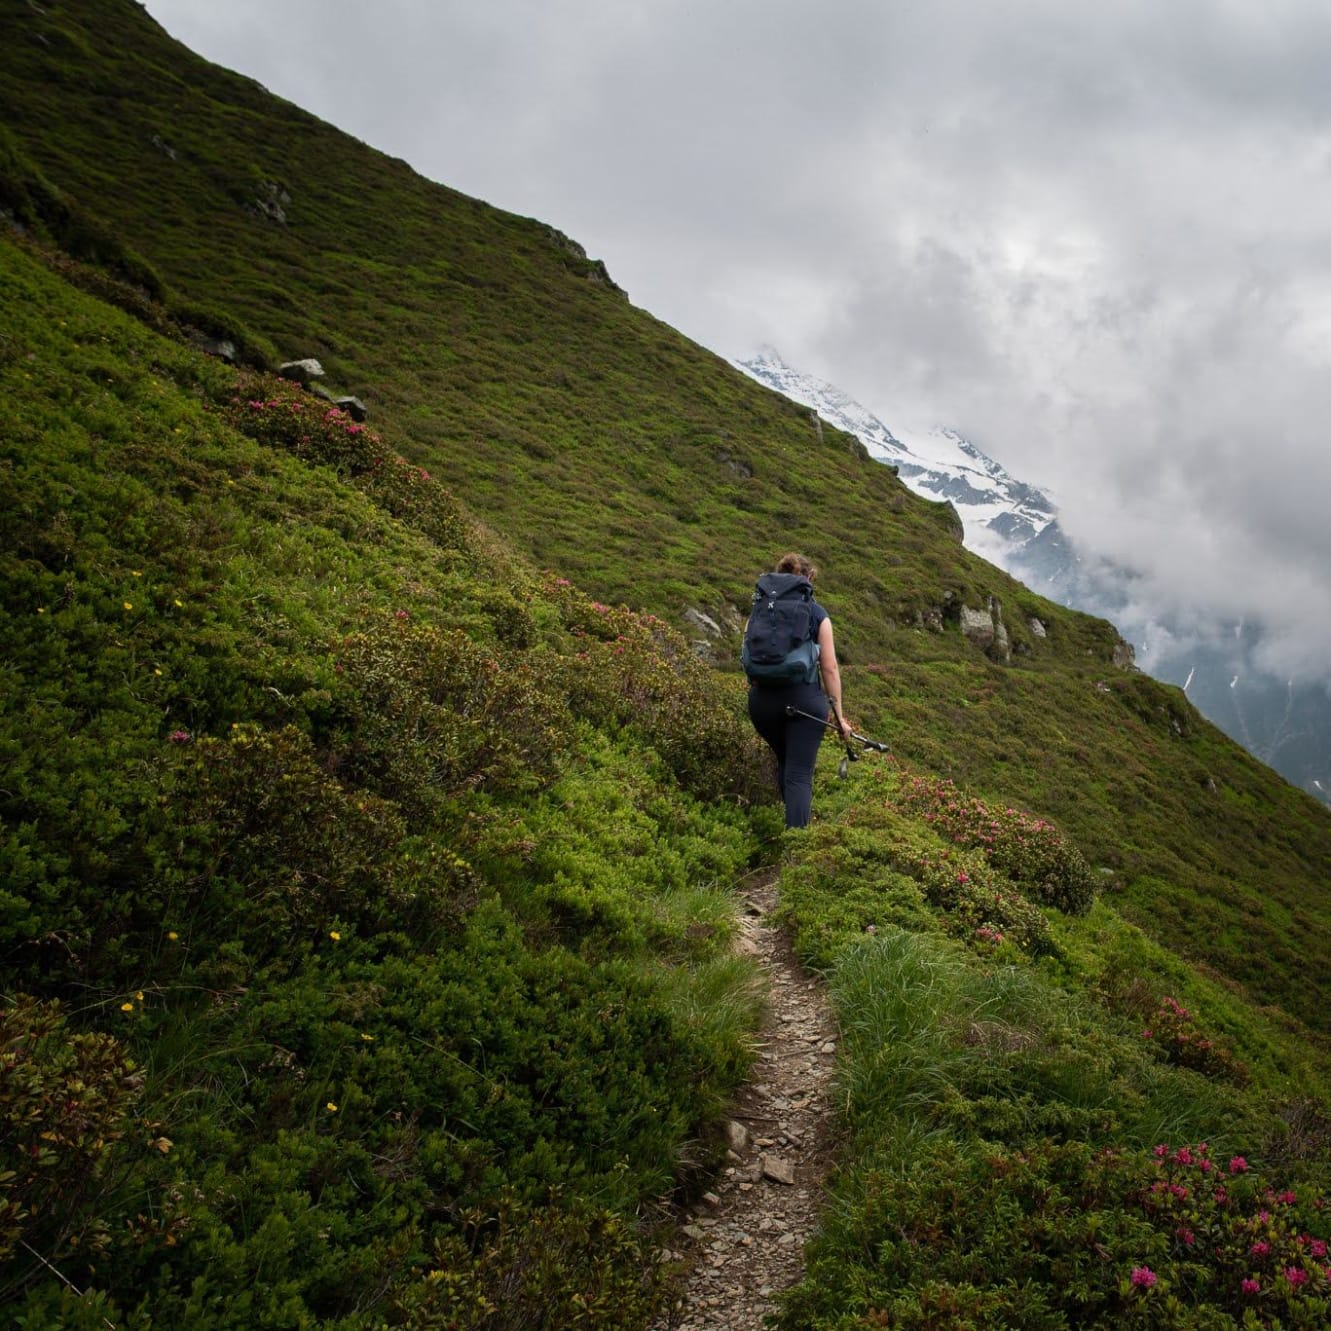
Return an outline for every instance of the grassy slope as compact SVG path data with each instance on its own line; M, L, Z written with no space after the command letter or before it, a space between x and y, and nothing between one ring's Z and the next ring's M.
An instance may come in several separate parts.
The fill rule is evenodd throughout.
M367 1326L386 1315L434 1326L441 1301L481 1308L514 1264L547 1263L522 1294L571 1321L567 1300L593 1289L644 1316L656 1294L631 1216L707 1155L702 1132L746 1064L755 997L750 969L730 956L730 881L751 859L757 823L738 808L757 758L728 688L657 623L605 609L518 559L387 443L262 378L242 378L79 292L8 240L0 244L0 384L10 416L0 457L0 812L0 1161L0 1305L28 1326ZM509 1216L503 1234L467 1230L471 1207ZM51 1269L92 1295L75 1300Z
M838 1092L847 1130L824 1226L808 1248L805 1280L788 1294L782 1325L793 1331L861 1331L865 1328L1135 1328L1325 1327L1330 1317L1331 1120L1326 1116L1327 1058L1279 1010L1259 1009L1130 925L1102 899L1084 916L1029 912L1028 897L1084 886L1083 868L1053 829L1012 811L966 800L949 784L875 758L850 786L823 776L816 796L825 816L812 834L791 845L781 880L782 909L805 959L827 970L842 1032Z
M1320 993L1331 980L1331 916L1323 909L1331 866L1331 824L1321 810L1215 733L1177 692L1113 670L1111 628L1051 606L958 546L941 509L913 498L849 438L828 430L820 444L803 412L750 382L616 294L544 224L502 213L433 183L178 47L126 0L102 6L74 0L41 17L17 0L4 0L5 27L15 38L0 85L0 108L28 169L66 191L145 257L177 301L245 330L255 349L321 357L335 389L360 393L410 450L541 563L557 567L610 602L624 601L675 619L689 604L715 612L742 601L754 570L777 546L802 545L825 565L824 596L837 618L854 715L889 734L900 751L979 789L1044 810L1069 825L1094 861L1115 869L1123 909L1147 928L1322 1028ZM912 628L917 615L948 601L979 605L996 595L1022 655L1006 668L983 659L953 628L941 634ZM290 194L285 227L245 210L274 185ZM1026 630L1032 613L1050 625L1044 640Z

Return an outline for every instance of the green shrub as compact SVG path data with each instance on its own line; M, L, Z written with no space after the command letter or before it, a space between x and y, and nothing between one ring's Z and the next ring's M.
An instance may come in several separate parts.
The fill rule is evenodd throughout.
M1331 1316L1328 1220L1320 1198L1299 1199L1292 1190L1277 1191L1257 1180L1241 1157L1214 1163L1205 1144L1173 1149L1161 1144L1149 1155L1046 1141L1015 1150L970 1152L934 1145L904 1174L866 1176L852 1214L838 1218L833 1228L854 1231L856 1256L849 1267L844 1237L815 1242L809 1276L788 1302L783 1325L818 1328L968 1326L982 1328L1225 1328L1278 1325L1312 1331Z
M575 649L561 658L558 680L575 714L597 725L629 728L663 757L680 784L700 798L737 798L745 802L771 802L775 795L766 780L766 752L740 709L738 692L697 657L680 635L655 616L611 607L577 592L567 579L550 576L545 591L555 602Z
M964 796L950 780L918 777L905 781L895 797L900 808L919 814L945 837L957 845L980 850L988 861L1021 889L1036 900L1069 913L1085 913L1093 900L1093 885L1090 870L1082 856L1050 822L1007 806L994 811L980 800Z
M399 1296L396 1312L409 1331L613 1331L649 1325L667 1308L674 1289L644 1232L622 1216L575 1200L535 1208L504 1198L492 1210L468 1213L461 1232L438 1243L424 1278Z
M19 995L0 1008L0 1263L11 1263L0 1279L0 1297L12 1297L17 1289L73 1258L79 1269L105 1251L110 1240L110 1221L99 1209L116 1146L131 1128L130 1116L142 1090L142 1077L117 1039L100 1032L73 1032L58 1004ZM125 1009L134 1009L134 996L124 999Z
M352 478L382 463L385 448L378 434L353 420L346 412L320 399L293 382L272 376L245 376L226 407L224 417L242 433L266 445L289 451L309 462L328 465Z
M1198 1071L1208 1076L1224 1078L1240 1085L1247 1083L1248 1071L1232 1052L1202 1031L1192 1013L1170 996L1165 996L1142 1033L1144 1039L1158 1047L1168 1062Z
M1048 924L1039 909L1008 888L1007 882L982 859L974 860L945 851L935 857L928 855L906 862L906 871L919 882L929 903L946 914L950 931L967 939L981 950L991 950L1007 940L1023 950L1038 955L1050 947Z
M572 718L548 676L557 664L504 649L488 650L459 630L415 624L401 611L382 626L352 635L338 644L337 667L350 694L329 738L344 778L379 791L418 818L438 815L448 801L472 792L503 794L531 793L550 782L561 769L572 746Z
M172 744L169 792L162 795L154 847L159 857L156 876L125 895L120 916L103 922L109 937L160 937L168 929L177 934L184 949L239 942L256 961L289 957L339 923L366 930L406 929L428 939L470 905L475 885L464 863L441 847L408 837L406 821L393 803L330 778L305 734L288 727L271 733L256 726L235 724L225 739L201 738Z
M782 878L782 915L797 928L797 947L814 965L828 965L849 937L896 926L911 929L941 929L987 955L1006 947L1038 957L1052 948L1048 922L1039 907L1027 900L1002 867L977 850L962 849L941 835L934 822L908 806L903 810L896 794L905 780L887 763L861 763L853 799L826 787L818 792L820 807L846 799L845 810L831 809L794 842Z
M236 347L235 360L258 371L273 369L280 360L270 340L256 333L233 313L217 305L204 303L170 293L165 299L172 321L190 340L197 332L218 341L229 341Z

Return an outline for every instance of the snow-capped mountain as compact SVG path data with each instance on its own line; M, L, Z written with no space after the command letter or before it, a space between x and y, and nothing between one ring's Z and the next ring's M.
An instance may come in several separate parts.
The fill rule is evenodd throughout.
M900 477L914 492L935 501L951 501L964 525L966 546L1005 569L1028 545L1039 540L1057 519L1053 503L1040 490L1012 478L1003 467L955 431L946 428L889 430L875 415L836 386L791 368L773 348L764 348L752 359L733 362L736 367L787 397L814 410L825 422L856 436L874 458L896 467Z
M953 430L893 430L836 386L793 369L768 347L751 359L732 362L743 372L817 413L822 420L857 437L872 456L896 468L905 485L923 497L952 503L963 525L965 545L1051 600L1111 620L1136 650L1138 665L1161 681L1181 686L1201 713L1264 762L1323 802L1331 806L1331 697L1322 685L1273 676L1259 667L1261 630L1255 625L1214 624L1206 634L1178 629L1167 610L1152 614L1134 593L1135 571L1076 548L1058 524L1056 506L1045 493L1010 476L1003 467Z

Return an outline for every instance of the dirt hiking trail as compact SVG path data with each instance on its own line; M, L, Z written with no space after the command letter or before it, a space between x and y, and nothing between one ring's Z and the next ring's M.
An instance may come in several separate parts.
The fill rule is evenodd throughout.
M831 1162L831 1080L836 1054L836 1030L824 984L797 963L785 933L770 922L776 902L776 870L767 871L741 887L741 951L758 959L769 983L768 1007L758 1038L760 1052L749 1083L739 1092L727 1126L727 1162L712 1187L686 1214L673 1254L688 1266L686 1292L671 1315L657 1323L653 1331L761 1331L781 1292L797 1282L803 1274L803 1247L818 1222L823 1200L823 1182Z

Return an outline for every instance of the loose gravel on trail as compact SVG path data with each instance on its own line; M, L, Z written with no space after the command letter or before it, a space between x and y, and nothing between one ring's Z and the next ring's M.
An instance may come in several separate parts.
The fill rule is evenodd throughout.
M836 1050L836 1031L824 985L799 966L784 934L769 922L776 898L773 872L748 887L739 948L755 956L766 971L770 988L768 1009L760 1034L760 1054L750 1082L740 1092L727 1125L727 1163L712 1187L684 1218L672 1255L688 1265L687 1288L681 1303L654 1331L759 1331L777 1306L777 1296L802 1277L804 1244L820 1219L823 1181L830 1163L830 1085Z

